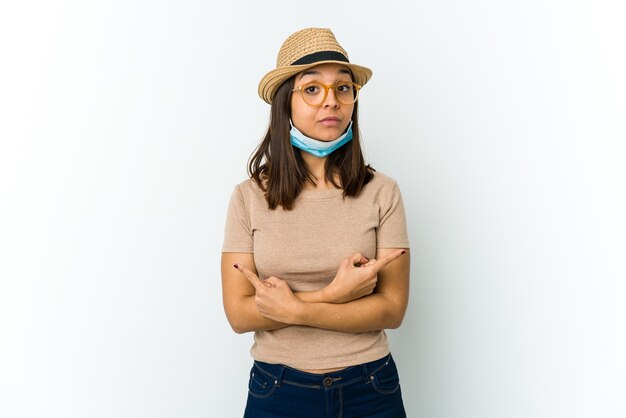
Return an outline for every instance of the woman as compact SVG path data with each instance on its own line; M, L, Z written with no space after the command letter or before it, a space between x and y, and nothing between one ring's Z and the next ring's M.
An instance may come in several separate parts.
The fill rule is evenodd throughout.
M250 179L236 186L229 205L222 258L222 279L224 307L231 326L238 333L254 331L255 339L251 352L255 360L250 375L246 417L405 417L397 371L383 329L400 327L408 302L409 270L408 240L402 199L397 183L364 163L359 139L357 105L359 90L373 74L368 68L352 64L330 30L313 28L294 33L282 44L276 67L260 81L259 94L271 107L270 127L249 163Z

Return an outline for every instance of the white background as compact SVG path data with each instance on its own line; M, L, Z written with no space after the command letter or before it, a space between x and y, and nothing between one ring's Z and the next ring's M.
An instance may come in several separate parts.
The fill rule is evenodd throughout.
M219 261L227 201L235 184L245 179L246 160L266 130L269 108L256 94L258 80L273 67L280 43L292 32L310 26L331 27L353 61L373 68L374 76L362 92L359 115L367 158L377 169L398 180L405 199L412 247L411 302L403 327L390 333L409 416L431 418L614 418L626 416L626 77L626 15L623 1L442 1L420 2L318 1L314 2L80 1L6 1L0 7L0 418L169 417L238 417L245 403L251 334L237 335L229 329L221 304Z

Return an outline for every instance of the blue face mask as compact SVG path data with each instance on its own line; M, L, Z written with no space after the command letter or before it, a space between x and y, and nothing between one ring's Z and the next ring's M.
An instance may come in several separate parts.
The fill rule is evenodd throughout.
M317 157L321 158L325 157L349 141L353 138L352 125L352 121L351 121L345 133L335 140L329 142L321 141L308 137L301 132L292 124L290 134L291 144L296 147Z

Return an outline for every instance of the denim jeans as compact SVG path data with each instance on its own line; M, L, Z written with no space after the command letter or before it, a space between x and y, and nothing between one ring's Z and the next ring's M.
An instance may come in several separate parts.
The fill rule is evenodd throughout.
M323 374L306 373L283 365L255 361L250 373L248 396L244 418L399 418L406 417L402 399L398 373L391 354L372 362L354 366L335 372Z

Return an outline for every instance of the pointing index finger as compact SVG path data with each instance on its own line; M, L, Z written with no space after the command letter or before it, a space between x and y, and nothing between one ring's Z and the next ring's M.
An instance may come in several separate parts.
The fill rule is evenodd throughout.
M255 289L259 289L259 286L265 286L263 282L262 282L256 274L246 267L240 264L234 264L234 267L242 273L255 288Z
M399 249L382 257L377 261L379 261L378 265L379 269L381 269L392 261L404 254L407 252L403 249Z

